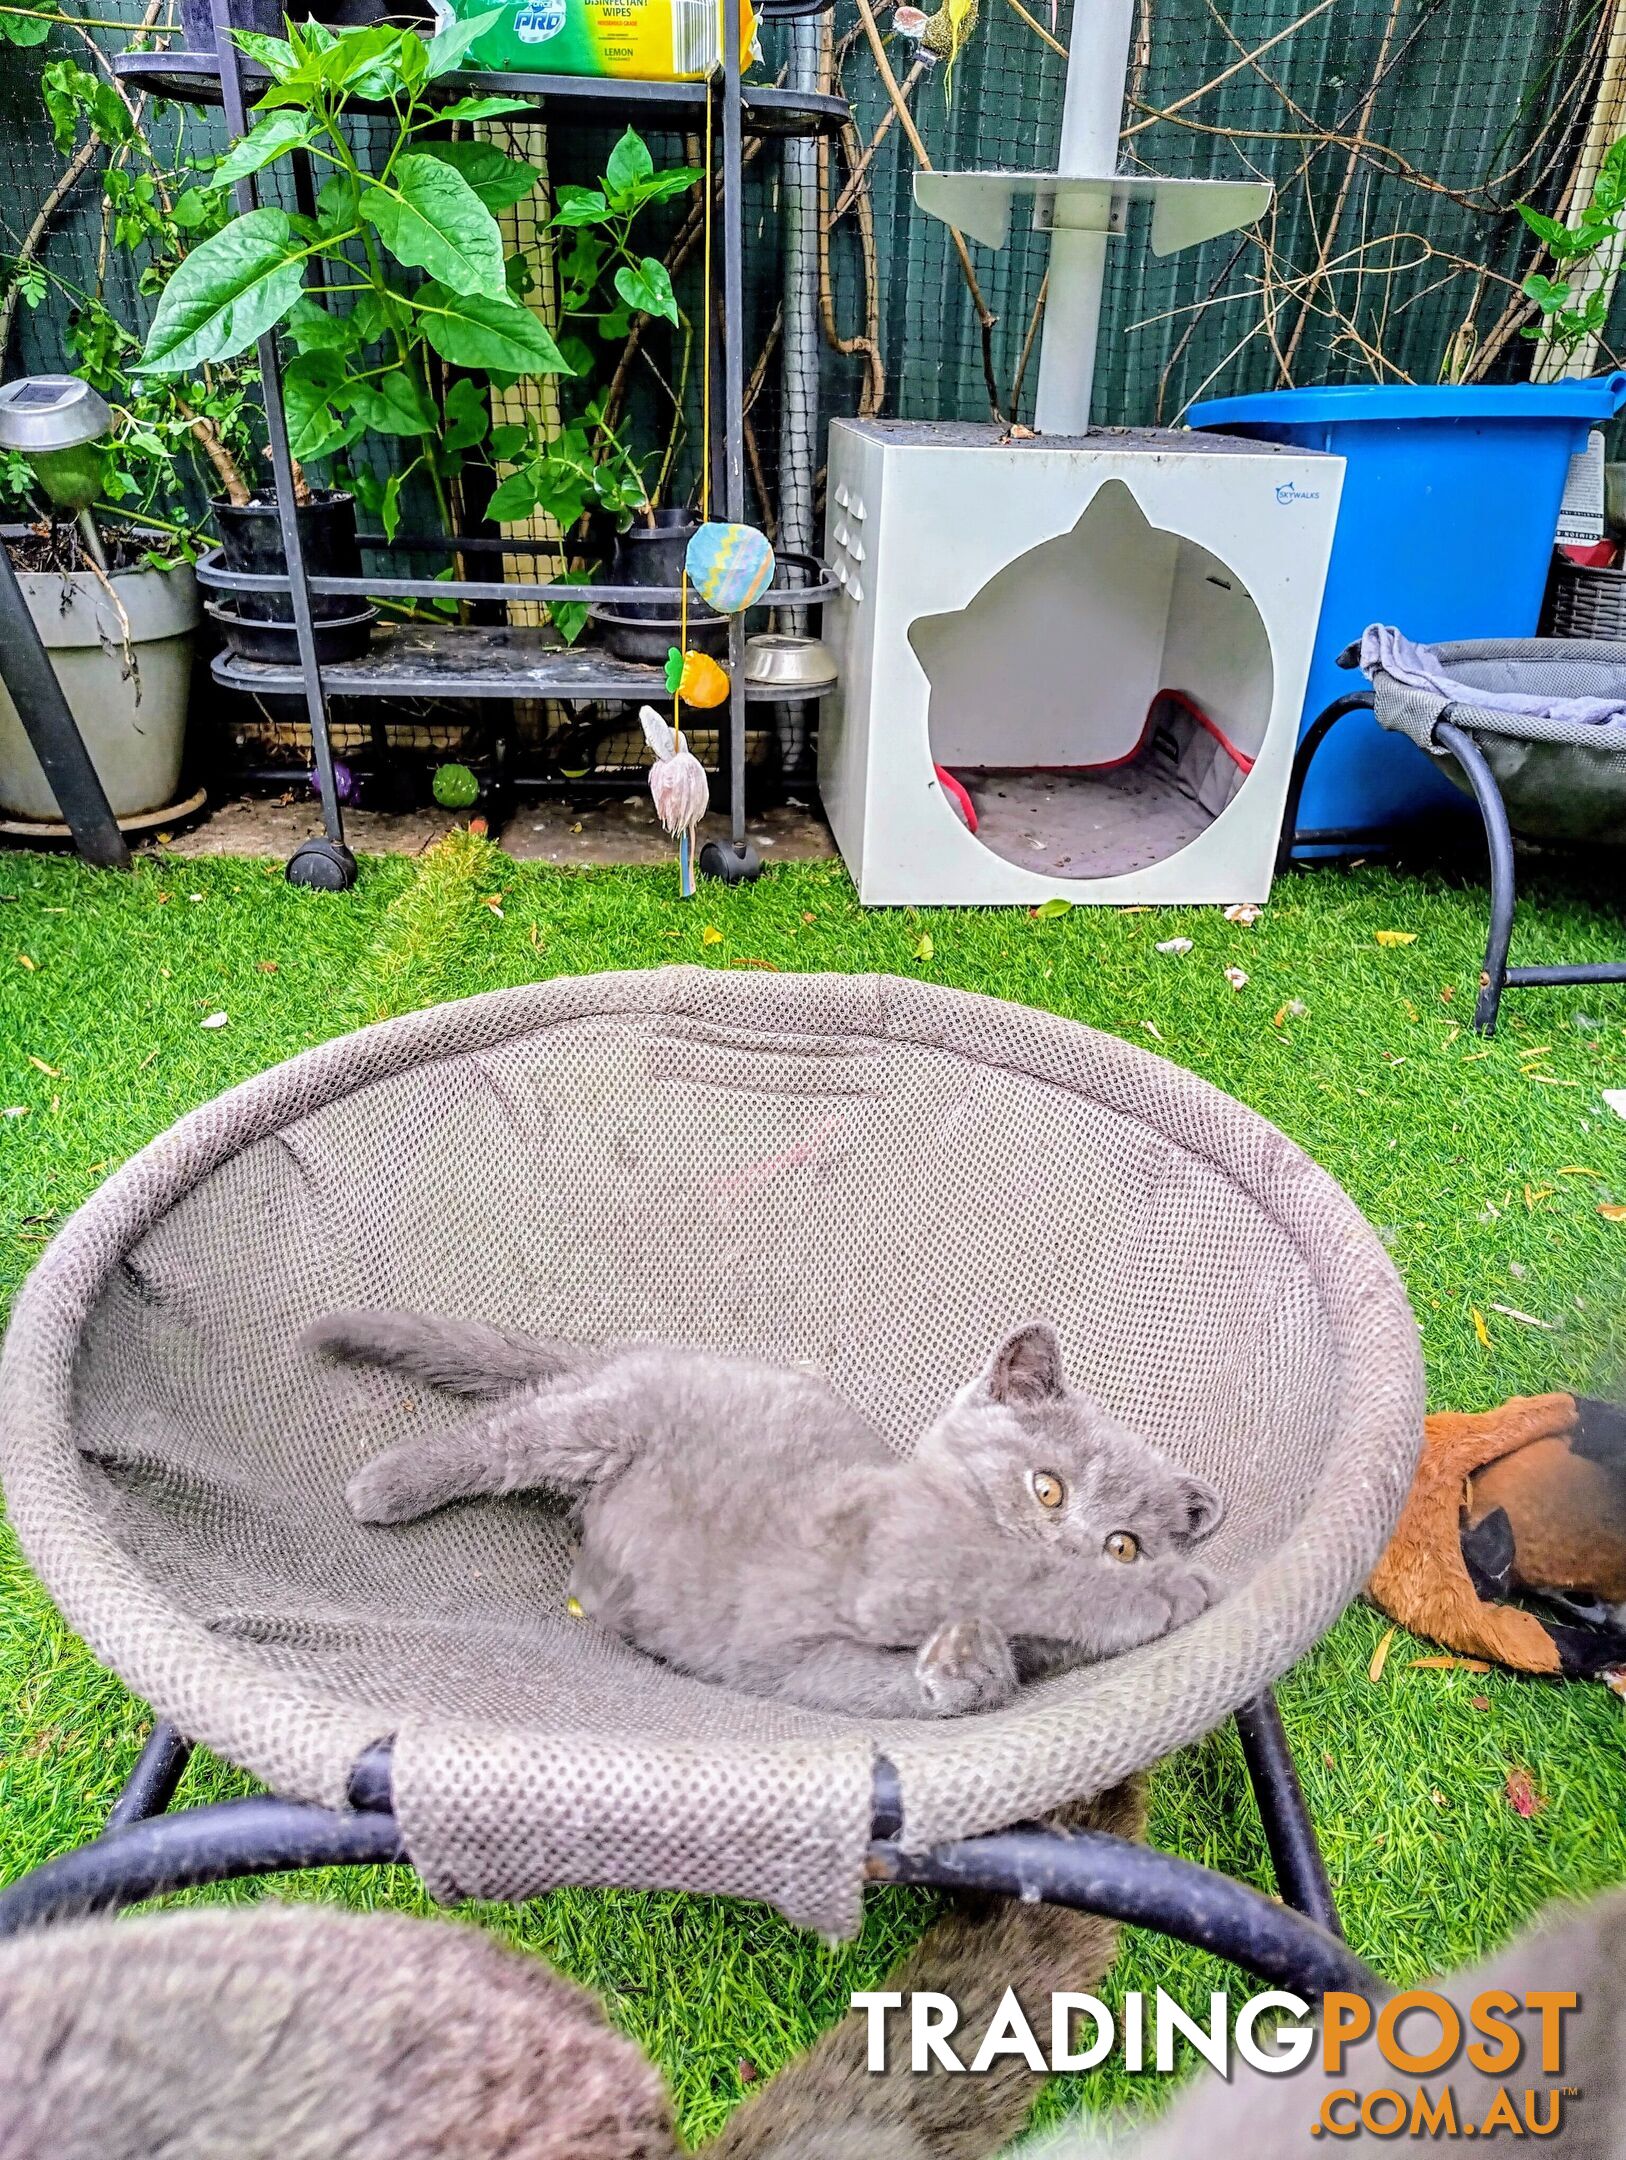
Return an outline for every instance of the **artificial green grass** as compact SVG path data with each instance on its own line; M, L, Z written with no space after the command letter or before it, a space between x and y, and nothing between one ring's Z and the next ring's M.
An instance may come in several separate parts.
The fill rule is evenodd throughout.
M1611 1382L1626 1230L1598 1210L1626 1199L1626 1126L1601 1100L1626 1082L1626 1000L1609 989L1512 992L1494 1046L1468 1031L1483 934L1483 892L1372 868L1292 877L1252 928L1207 911L861 911L838 865L777 868L756 887L677 903L670 873L522 868L466 835L418 863L370 862L348 897L294 892L275 863L146 860L128 880L24 855L0 862L0 1109L0 1195L0 1287L14 1288L53 1226L119 1161L190 1106L315 1040L388 1013L557 973L664 964L911 972L1074 1015L1191 1066L1277 1122L1344 1184L1388 1242L1416 1305L1433 1407L1484 1408L1511 1393ZM1397 1636L1376 1683L1367 1674L1386 1624L1358 1606L1284 1684L1279 1696L1353 1944L1388 1976L1405 1981L1488 1949L1544 1902L1626 1879L1622 1704L1605 1689L1414 1666L1427 1647ZM918 1897L878 1895L859 1944L831 1951L751 1906L666 1895L569 1893L482 1919L590 1984L669 2076L686 2136L711 2133L753 2077L777 2068L882 1974L930 1908ZM68 1636L9 1541L0 1548L0 1870L7 1878L94 1834L144 1735L145 1711ZM1268 1866L1234 1738L1224 1733L1166 1763L1153 1780L1153 1841L1268 1886ZM1619 951L1619 920L1582 893L1533 885L1520 914L1521 958L1603 958ZM1162 1985L1203 2014L1226 1969L1153 1935L1130 1932L1107 1993ZM269 1893L423 1908L411 1878L378 1871L287 1879ZM1038 2114L1147 2096L1112 2063L1089 2078L1052 2080ZM245 1790L236 1772L200 1759L188 1774L187 1800ZM1521 1817L1505 1791L1510 1770L1527 1770L1543 1804ZM1184 958L1155 951L1174 935L1194 941ZM210 1893L242 1900L268 1893L257 1883Z

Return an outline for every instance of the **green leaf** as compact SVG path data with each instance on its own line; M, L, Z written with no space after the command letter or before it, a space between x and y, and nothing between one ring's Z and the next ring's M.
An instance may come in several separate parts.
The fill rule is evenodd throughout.
M325 240L354 232L358 218L359 193L357 180L349 173L340 171L330 174L324 181L317 195L317 230Z
M567 646L573 644L582 632L590 618L590 604L584 603L548 603L548 611L551 621L560 634ZM551 582L557 584L575 584L591 582L592 573L584 569L568 569L554 576Z
M1523 281L1521 290L1545 311L1552 311L1561 308L1570 296L1571 288L1568 283L1556 283L1540 273L1531 271Z
M451 384L444 401L446 425L440 446L445 453L456 453L474 447L486 437L489 425L486 393L468 376L460 376Z
M648 147L634 129L629 126L612 151L605 167L605 191L611 203L620 208L653 173L653 160Z
M175 375L242 353L291 310L301 295L305 252L286 212L266 206L232 222L191 252L172 274L160 301L137 369Z
M490 435L490 448L492 456L500 461L506 462L520 455L525 448L528 440L528 431L522 424L504 423L492 427Z
M664 265L654 257L645 256L636 267L624 265L615 272L614 289L629 308L665 318L675 324L678 320L678 311L669 275Z
M381 433L417 437L438 431L439 420L419 381L404 368L394 368L379 378L353 384L354 406L369 428Z
M639 202L670 200L687 192L704 177L703 169L695 167L678 167L655 173L639 185L636 191Z
M455 366L478 368L510 376L571 373L549 331L530 310L506 298L458 294L437 283L427 283L413 297L426 340L441 358Z
M0 16L0 36L15 45L23 47L37 46L48 38L53 25L47 20L21 16Z
M298 56L287 41L260 33L234 30L231 34L238 47L268 73L275 82L282 82L294 73L299 64Z
M526 468L509 476L500 482L489 500L486 511L487 520L498 523L522 521L531 517L538 506L535 481L530 469Z
M1566 225L1527 204L1522 203L1515 206L1518 214L1526 225L1549 249L1555 256L1561 259L1572 250L1572 237Z
M402 265L425 269L431 277L464 295L481 294L499 298L506 294L502 239L492 215L461 175L438 157L410 152L397 159L391 185L370 184L361 196L360 215L375 228L389 251Z
M423 144L424 153L437 158L456 169L482 201L494 213L514 205L533 192L539 177L535 168L525 161L505 154L493 144L482 140Z
M567 184L558 188L556 207L550 222L553 226L588 226L604 222L609 214L609 207L604 194L597 190Z
M402 473L396 472L389 475L385 483L379 507L379 515L386 540L393 541L399 528L401 514L400 499L405 477Z
M1061 896L1053 896L1038 905L1032 912L1038 919L1050 919L1064 915L1072 910L1073 903Z
M532 110L531 100L496 96L469 96L437 108L433 116L437 122L461 119L470 121Z
M223 159L211 177L211 186L219 190L234 185L237 181L260 170L294 149L304 147L310 140L311 123L308 116L296 110L274 112L254 126L250 133L237 142Z
M174 199L170 214L175 225L183 231L193 231L216 214L208 192L199 187L188 187Z
M473 44L500 21L508 10L499 6L473 17L453 20L436 32L428 47L427 78L433 80L460 67Z

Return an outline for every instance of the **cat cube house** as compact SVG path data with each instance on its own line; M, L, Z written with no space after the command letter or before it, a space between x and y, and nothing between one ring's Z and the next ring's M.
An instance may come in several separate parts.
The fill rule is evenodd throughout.
M820 724L820 785L827 816L865 904L1236 902L1267 898L1340 491L1343 461L1323 454L1163 429L1010 440L992 425L838 420L831 426L826 551L840 586L823 625L841 672Z

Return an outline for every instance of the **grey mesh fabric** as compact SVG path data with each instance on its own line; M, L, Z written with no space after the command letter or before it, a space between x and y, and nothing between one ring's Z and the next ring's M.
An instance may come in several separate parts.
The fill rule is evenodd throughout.
M897 1765L909 1848L990 1830L1108 1787L1214 1726L1310 1646L1362 1584L1400 1509L1421 1439L1421 1373L1415 1321L1383 1248L1337 1185L1265 1121L1172 1063L1058 1017L909 980L678 969L560 979L428 1010L319 1047L201 1107L129 1162L61 1230L20 1295L0 1372L0 1473L17 1535L71 1625L153 1708L285 1794L341 1806L356 1755L390 1735L404 1842L436 1897L528 1898L562 1883L656 1885L757 1897L832 1936L857 1927L875 1757ZM945 1722L873 1723L761 1701L676 1675L567 1614L567 1527L545 1500L480 1501L392 1531L357 1526L341 1497L350 1472L382 1447L460 1411L385 1376L320 1368L289 1348L298 1327L329 1306L361 1302L456 1311L585 1340L649 1336L814 1366L904 1450L1008 1325L1041 1314L1058 1323L1073 1377L1222 1489L1230 1509L1212 1555L1229 1594L1194 1626L1127 1656L1035 1686L1001 1713Z
M1384 727L1404 734L1440 761L1448 777L1466 793L1471 791L1455 760L1435 742L1436 725L1444 717L1473 737L1499 783L1512 829L1533 838L1614 845L1626 845L1626 721L1593 725L1453 702L1440 693L1406 687L1379 669L1372 674L1376 717ZM1487 692L1502 690L1559 698L1620 696L1626 689L1626 643L1597 640L1531 639L1443 643L1430 649L1454 680Z

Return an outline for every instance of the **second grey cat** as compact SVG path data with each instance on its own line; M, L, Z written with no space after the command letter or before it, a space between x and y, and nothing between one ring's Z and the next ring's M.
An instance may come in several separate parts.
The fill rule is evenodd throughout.
M1026 1678L1139 1646L1196 1617L1216 1595L1214 1581L1191 1555L1222 1519L1221 1498L1067 1385L1055 1330L1039 1322L1010 1333L904 1460L818 1379L798 1371L658 1344L594 1350L477 1323L406 1312L350 1310L325 1315L305 1332L301 1345L338 1361L392 1369L456 1393L497 1398L466 1424L397 1446L362 1469L347 1487L352 1511L367 1524L399 1524L469 1497L546 1489L573 1497L581 1536L571 1587L584 1612L609 1631L698 1678L822 1709L889 1718L939 1717L998 1708Z

